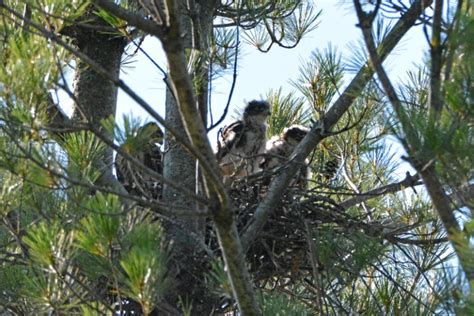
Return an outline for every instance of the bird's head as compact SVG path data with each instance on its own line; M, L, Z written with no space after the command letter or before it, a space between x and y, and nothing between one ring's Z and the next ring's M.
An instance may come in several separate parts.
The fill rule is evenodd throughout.
M266 119L271 113L270 109L270 105L269 103L265 101L261 101L253 100L248 103L244 111L244 119L259 117L262 121L266 121Z
M148 139L150 144L151 143L155 143L162 144L164 135L160 127L154 122L149 122L140 128L138 134L144 138Z
M306 136L310 129L304 126L300 125L293 125L289 127L284 129L283 135L283 139L287 142L296 145Z

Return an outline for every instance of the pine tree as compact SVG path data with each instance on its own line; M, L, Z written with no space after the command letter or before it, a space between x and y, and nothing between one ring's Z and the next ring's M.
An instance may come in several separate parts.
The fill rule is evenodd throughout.
M236 180L230 188L223 184L208 134L227 116L234 85L221 118L214 120L215 109L209 108L212 82L219 76L236 77L243 41L266 53L274 46L292 49L309 32L315 29L320 18L316 2L295 0L235 1L106 1L12 1L0 1L0 64L0 220L0 313L5 314L93 314L198 315L236 313L244 315L395 314L473 313L474 263L472 245L473 171L472 136L473 8L469 1L430 0L398 1L354 1L350 8L356 11L363 40L350 56L342 56L335 47L316 50L302 63L299 76L289 79L290 92L277 87L266 95L272 108L267 137L278 135L291 124L305 125L311 129L282 167ZM166 117L161 116L120 78L124 55L142 49L141 42L147 36L158 38L166 54L168 70L158 69L167 84ZM120 88L165 130L163 173L148 167L126 148L138 149L146 141L134 133L147 122L126 117L122 126L116 116L117 93ZM421 23L428 31L430 46L426 61L407 75L408 80L395 86L382 64L409 30ZM112 161L116 154L164 187L163 194L130 194L116 178ZM313 174L307 187L291 186L294 176L307 161ZM71 117L62 113L57 91L68 93L74 104ZM407 154L401 162L390 147L402 144ZM400 177L399 164L410 164L414 171ZM74 86L68 85L67 78L74 73Z

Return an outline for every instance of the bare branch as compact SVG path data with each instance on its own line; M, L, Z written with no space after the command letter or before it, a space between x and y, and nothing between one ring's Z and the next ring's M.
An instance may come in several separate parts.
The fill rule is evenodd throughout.
M323 306L322 295L323 291L322 282L322 277L321 277L319 264L317 259L317 255L315 243L313 239L311 227L309 222L305 220L306 239L308 246L310 261L314 279L316 283L315 288L317 296L317 304L319 312L323 311Z
M163 26L162 26L151 20L147 20L142 16L125 9L116 4L112 1L106 0L96 0L92 1L95 5L120 18L126 21L131 25L147 33L158 37L162 37L164 33Z
M422 246L431 246L435 244L437 244L449 242L449 239L445 237L444 238L426 239L411 239L403 238L392 236L386 236L385 238L389 241L393 243L397 243L413 245Z
M471 257L462 254L470 248L469 242L462 234L456 219L449 199L443 189L442 184L438 177L433 163L424 161L412 161L412 163L423 179L425 186L438 213L452 242L461 264L469 280L474 280L474 268ZM359 0L354 0L354 2L372 65L375 69L383 87L400 120L405 131L410 131L412 127L403 117L402 106L394 89L382 65L383 60L381 60L377 52L371 29L372 25L365 18L365 14L362 10ZM438 97L432 96L430 101L441 101ZM431 111L439 111L440 109L436 107L432 104ZM431 74L439 77L441 71L435 69L438 73ZM438 91L431 91L431 94L439 94L442 92ZM407 139L409 146L413 140ZM435 84L436 88L441 89L440 85ZM408 147L409 154L413 154ZM438 80L435 77L434 81Z
M237 78L237 61L239 49L240 42L239 40L240 34L238 26L236 29L236 43L235 54L233 71L233 75L231 88L229 93L227 102L225 107L223 113L216 123L212 124L206 131L210 131L220 124L221 124L227 115L228 111L235 87Z
M217 172L219 169L207 136L207 132L196 106L191 79L186 66L186 61L182 39L178 6L177 2L173 0L166 0L166 6L168 14L169 28L167 36L162 38L163 47L168 58L169 72L172 83L172 87L177 99L177 103L184 125L187 134L193 145L206 159L211 168L205 172L206 178L212 201L209 207L215 224L221 250L223 254L232 288L242 315L256 315L260 314L248 271L245 264L245 258L237 231L229 198Z
M431 60L430 89L430 105L432 120L438 117L443 106L441 94L442 93L441 82L442 55L443 51L443 46L441 42L442 14L444 0L436 0L433 21L432 34L430 46Z
M347 111L354 101L359 95L374 74L374 70L366 63L359 71L346 89L324 116L320 124L316 124L297 147L291 157L292 161L286 170L273 181L264 199L260 204L255 212L253 223L242 233L242 243L245 250L248 250L251 244L261 230L266 221L296 172L301 164L315 147L326 137L326 133L331 131L332 128ZM383 61L401 39L416 22L425 7L431 4L433 0L416 0L412 5L405 15L399 20L384 40L381 46L380 57Z
M346 209L371 199L390 193L394 193L404 189L408 187L413 187L422 184L418 181L420 177L418 174L412 176L407 172L406 178L399 182L390 184L364 193L359 194L354 197L344 201L339 204L342 208Z

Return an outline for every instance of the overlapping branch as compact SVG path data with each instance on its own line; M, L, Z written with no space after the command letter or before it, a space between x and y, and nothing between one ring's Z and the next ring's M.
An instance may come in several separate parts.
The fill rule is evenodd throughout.
M458 223L454 215L454 210L449 199L444 190L441 182L436 173L434 162L422 157L418 157L411 162L415 168L419 173L435 207L442 221L458 255L462 266L469 280L474 280L474 269L470 256L466 256L464 252L469 249L469 242L462 234ZM377 51L372 33L372 18L376 13L376 11L367 14L363 10L359 0L353 0L355 5L360 24L362 30L372 66L376 71L383 88L400 120L402 126L406 132L411 134L412 126L404 121L402 105L382 65L383 60ZM441 109L441 86L439 81L440 71L440 43L433 43L431 49L435 50L432 54L432 58L436 59L432 63L432 70L431 87L436 91L430 90L431 110L435 112L430 113L430 122L433 118L438 116ZM435 14L435 19L434 23L441 23L441 15L442 1L436 1ZM434 34L440 31L440 26L433 25L434 41L438 41L440 34ZM408 146L412 146L413 139L409 138L407 140ZM407 149L410 155L414 154L408 147Z
M328 111L319 123L314 125L308 134L297 147L291 157L292 162L288 166L272 183L265 198L256 210L253 223L242 233L242 243L245 250L248 250L252 242L261 230L263 226L296 172L299 166L321 141L326 137L333 127L347 111L372 77L375 71L366 63L360 70L343 93ZM425 8L431 4L433 0L418 0L413 2L412 6L400 19L382 42L380 52L380 59L383 61L412 26L414 26L418 18Z
M147 33L161 38L164 34L164 29L162 25L158 24L152 20L147 20L146 18L139 14L123 8L120 6L115 4L114 1L106 0L94 0L93 3L113 15L126 21L131 25Z
M422 184L419 181L419 174L412 176L407 172L406 178L401 181L394 183L392 183L382 187L374 189L364 193L358 194L354 197L346 200L338 204L343 208L347 209L348 208L369 200L389 193L394 193L404 189L408 187L413 187Z
M230 200L217 172L219 169L207 137L207 133L195 101L191 79L186 66L187 65L182 42L178 4L173 0L167 0L165 4L167 9L169 25L166 36L161 38L165 52L168 58L169 72L172 83L172 87L176 96L179 110L188 136L193 146L205 157L211 169L204 171L211 200L210 211L215 224L221 248L234 294L238 303L240 312L244 315L258 315L259 311L249 274L245 265L245 260L234 219Z

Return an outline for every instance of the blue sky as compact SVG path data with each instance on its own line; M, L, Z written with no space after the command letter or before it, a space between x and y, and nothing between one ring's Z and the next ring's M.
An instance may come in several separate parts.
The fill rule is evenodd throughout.
M350 1L329 0L316 1L317 8L322 10L319 27L306 36L295 49L287 49L273 47L269 53L260 53L253 47L243 43L241 50L243 54L239 62L237 82L231 103L230 114L236 107L242 107L247 100L263 98L270 89L278 90L281 86L284 91L291 91L290 79L295 79L298 74L298 69L304 59L309 57L312 51L319 48L324 49L330 44L337 48L346 58L350 58L349 43L354 42L361 37L361 32L356 26L357 20ZM157 68L140 53L125 67L121 75L122 79L133 88L160 113L164 115L165 91L165 86L162 80L163 76ZM387 61L386 65L393 79L398 79L404 76L405 71L413 67L413 63L421 61L426 42L420 28L411 31L397 48L394 55ZM219 117L227 101L232 78L231 73L214 82L212 98L214 117ZM127 96L122 92L119 93L118 110L119 115L132 113L134 116L147 117L146 113ZM166 70L166 65L163 52L159 43L156 39L148 38L144 43L143 48ZM228 117L224 124L232 119ZM350 78L345 78L347 83Z
M334 47L347 59L352 55L348 46L361 38L361 30L356 27L357 21L351 0L316 0L316 9L322 11L319 21L319 26L304 38L296 48L286 49L274 46L269 53L261 53L255 48L243 43L241 50L242 54L238 66L238 75L229 113L233 113L235 109L243 107L246 101L263 98L271 89L276 90L282 88L284 92L289 92L292 88L289 81L296 78L303 60L309 57L315 49L325 49L330 44ZM159 113L164 116L165 108L165 85L163 81L163 74L139 51L122 69L121 78L154 108ZM420 63L427 46L421 27L417 27L411 30L397 47L385 64L392 79L397 82L404 77L407 70L413 69L415 63ZM219 118L227 101L233 74L229 74L217 80L213 84L212 100L214 119ZM117 112L119 120L123 114L131 114L135 117L140 117L145 120L149 118L148 114L124 93L119 91ZM159 41L150 37L144 41L142 47L162 68L166 70L166 60ZM211 142L215 142L218 127L209 134ZM396 144L392 144L394 150L402 155L402 148ZM66 111L69 107L70 101L61 98ZM222 125L228 124L233 118L229 114ZM351 80L350 75L345 78L346 85ZM405 170L400 170L403 175Z

